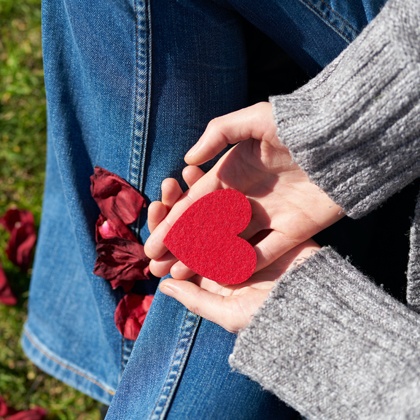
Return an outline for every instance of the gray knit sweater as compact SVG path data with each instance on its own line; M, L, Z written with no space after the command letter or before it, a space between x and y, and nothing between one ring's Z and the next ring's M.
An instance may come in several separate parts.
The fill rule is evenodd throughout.
M408 307L398 302L374 284L331 248L324 248L301 265L286 273L280 280L249 326L239 334L230 360L231 366L255 380L308 418L357 419L420 418L420 197L411 229L407 295ZM290 150L294 159L322 189L352 217L361 217L374 209L392 195L420 176L420 0L390 0L379 15L339 57L305 86L291 95L272 98L279 137Z

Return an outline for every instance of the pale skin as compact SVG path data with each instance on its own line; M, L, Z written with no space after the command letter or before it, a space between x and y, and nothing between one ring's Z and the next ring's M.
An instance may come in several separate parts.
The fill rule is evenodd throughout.
M319 248L310 238L345 215L342 209L314 184L292 159L287 149L278 139L276 126L270 103L260 103L213 120L194 147L185 156L186 163L190 165L182 172L189 189L184 194L177 182L170 178L162 183L162 201L152 203L149 209L149 227L152 233L145 245L145 252L152 260L150 266L153 275L162 276L170 272L173 278L161 283L160 290L178 300L191 310L233 332L246 327L255 311L260 307L277 280L286 270L303 261ZM255 274L246 282L235 286L222 286L208 279L199 278L166 249L163 240L170 228L182 213L194 202L207 193L223 188L233 188L245 194L251 203L253 214L250 224L241 236L255 243L254 248L257 254L257 266ZM205 175L197 166L211 159L229 145L239 143L223 155L213 168Z
M235 333L247 326L256 310L263 304L272 288L283 273L302 262L320 248L313 240L308 240L280 257L269 266L257 272L248 280L241 284L226 286L217 283L209 279L198 276L194 276L188 280L167 279L162 282L159 287L162 292L176 299L191 311L223 327L228 331ZM172 207L182 196L182 191L177 181L173 179L165 179L162 184L162 202L155 202L150 205L148 222L151 233L162 222ZM187 167L183 173L184 179L190 188L204 173L198 167Z

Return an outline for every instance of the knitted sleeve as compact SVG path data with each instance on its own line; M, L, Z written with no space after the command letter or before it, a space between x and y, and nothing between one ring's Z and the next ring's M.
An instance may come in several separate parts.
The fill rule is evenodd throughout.
M230 361L231 366L256 381L296 409L305 417L337 419L346 418L420 418L420 315L389 296L330 248L324 248L304 263L283 275L263 306L254 316L249 326L239 334ZM352 217L361 217L420 175L420 47L420 3L416 0L390 0L379 15L345 51L315 78L293 94L271 98L278 127L279 137L290 150L294 159L322 189ZM411 272L418 271L418 257L413 256Z
M256 381L308 418L347 419L371 418L375 419L420 418L420 316L392 298L362 275L351 265L330 248L324 248L303 264L284 275L246 329L239 333L230 362L231 366Z
M420 175L420 2L416 0L390 0L378 16L341 55L306 85L292 94L271 98L278 127L279 138L289 149L295 161L308 173L309 177L352 217L361 217Z

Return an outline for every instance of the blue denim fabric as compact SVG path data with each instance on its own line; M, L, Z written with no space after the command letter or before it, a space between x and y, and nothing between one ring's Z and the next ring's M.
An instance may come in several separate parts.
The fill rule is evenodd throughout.
M29 313L22 341L25 352L42 369L106 404L112 403L108 415L111 419L151 418L196 419L289 418L296 414L254 382L230 370L227 361L236 336L189 312L174 300L158 292L136 343L123 339L115 328L113 315L122 292L111 290L108 283L92 274L95 258L94 228L98 210L90 196L89 177L97 164L125 178L151 201L159 198L161 181L168 176L179 178L185 153L195 142L211 118L248 105L248 79L244 20L250 22L271 38L310 74L315 74L339 53L377 12L382 0L364 0L340 2L321 0L258 1L250 0L181 0L175 1L119 0L98 2L93 0L43 0L43 39L48 112L48 153L43 215L31 287ZM141 241L147 240L148 232L144 215L135 227Z

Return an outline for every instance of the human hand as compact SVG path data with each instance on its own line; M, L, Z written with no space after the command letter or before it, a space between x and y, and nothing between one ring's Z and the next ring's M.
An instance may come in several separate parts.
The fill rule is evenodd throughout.
M257 271L269 266L276 261L279 257L338 220L344 216L342 209L314 184L292 159L286 147L280 143L276 133L277 129L272 113L271 104L261 103L212 120L197 143L184 158L189 165L199 165L213 158L229 144L239 143L226 153L207 174L198 176L197 180L173 207L162 222L155 229L145 244L145 252L152 260L150 266L152 273L158 276L166 275L170 270L172 277L179 279L189 278L194 274L171 254L163 244L163 240L171 227L183 212L194 202L206 194L215 190L230 188L238 190L247 196L252 206L252 220L241 236L248 240L264 234L264 238L256 243L254 247L257 254ZM184 171L184 175L189 172L198 174L196 166L189 166Z
M192 312L217 324L230 332L235 333L244 328L249 324L254 314L266 299L269 293L283 274L289 269L302 263L321 248L314 241L309 240L289 251L276 260L269 266L257 272L244 283L224 286L206 278L196 276L189 281L184 280L168 279L162 281L159 287L161 292L176 299Z
M284 254L269 266L255 273L250 279L243 283L234 285L224 286L213 281L196 275L191 280L183 280L167 279L161 282L159 288L161 292L176 299L191 311L219 325L234 334L247 326L255 312L263 303L279 278L289 269L305 261L308 257L320 248L313 240L308 240ZM162 184L162 202L153 202L149 208L149 216L148 220L150 232L153 232L162 221L173 206L182 197L182 191L178 183L173 179L166 179ZM184 179L190 187L197 180L204 175L197 167L184 172Z

